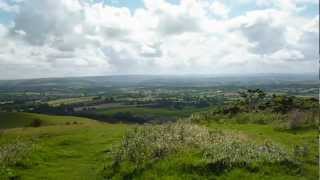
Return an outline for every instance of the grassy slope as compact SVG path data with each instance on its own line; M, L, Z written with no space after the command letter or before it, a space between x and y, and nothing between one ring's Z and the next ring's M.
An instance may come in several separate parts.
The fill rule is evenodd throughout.
M0 145L17 139L24 140L33 140L36 146L36 150L30 157L27 167L19 167L15 168L16 172L24 179L101 179L100 173L105 163L111 162L106 155L111 147L119 143L121 138L125 132L130 126L122 124L114 124L114 125L92 121L83 118L71 117L73 122L78 120L84 122L74 125L67 125L63 123L54 126L50 126L35 128L19 128L4 130L0 137ZM211 129L217 129L225 131L232 131L240 134L258 142L262 142L268 139L272 140L289 148L297 144L301 145L306 144L309 146L310 150L309 156L304 160L304 165L305 171L303 176L297 177L293 175L287 175L281 167L262 167L262 172L253 172L243 169L235 169L227 173L223 173L218 176L215 173L203 166L200 158L194 154L190 153L175 155L155 163L143 172L138 173L136 177L144 179L207 179L214 178L225 179L318 179L318 167L314 160L318 150L317 138L318 134L316 130L307 130L296 132L280 132L267 125L233 124L220 124L212 123L207 126ZM22 119L31 116L44 117L48 120L58 122L62 122L70 117L52 116L40 115L21 113L17 113L14 117L18 117Z
M37 119L41 120L43 126L51 125L57 125L66 124L67 122L71 123L75 122L80 123L87 123L89 119L76 117L68 116L59 116L47 115L31 113L18 113L14 112L10 113L0 112L0 129L13 128L22 127L26 127L30 125L33 120Z
M114 125L89 120L85 120L82 118L73 117L72 120L76 121L78 120L83 122L83 123L67 125L63 124L52 126L46 126L35 128L17 128L4 130L0 135L0 145L9 143L18 139L21 141L32 141L35 146L35 151L32 153L28 162L26 162L26 166L20 167L14 167L15 172L23 179L95 179L99 179L99 173L103 167L105 162L106 153L112 146L120 141L120 139L128 126L120 124ZM65 117L52 116L51 119L64 119Z

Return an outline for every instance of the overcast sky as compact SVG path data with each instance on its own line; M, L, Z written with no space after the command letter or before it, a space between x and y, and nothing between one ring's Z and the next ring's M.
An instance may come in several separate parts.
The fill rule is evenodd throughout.
M316 73L318 69L319 30L318 0L180 0L42 0L0 0L0 79L53 77L120 74L208 74L249 73Z

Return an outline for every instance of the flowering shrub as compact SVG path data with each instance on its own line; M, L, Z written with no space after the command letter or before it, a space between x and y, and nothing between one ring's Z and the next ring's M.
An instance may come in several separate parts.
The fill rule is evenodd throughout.
M125 135L119 147L112 151L113 157L112 169L114 174L121 168L130 171L129 174L135 171L143 169L155 161L164 158L169 155L176 153L191 152L195 152L200 155L199 159L207 165L214 165L213 167L221 168L225 169L237 167L241 167L255 163L278 163L291 161L291 157L284 149L277 145L270 142L259 145L249 142L241 136L233 134L227 134L220 132L211 132L206 128L195 124L178 122L161 125L153 125L136 128Z
M260 163L258 162L267 163L275 163L280 162L291 161L291 158L287 152L281 147L269 142L267 142L262 145L257 145L252 143L246 142L241 142L236 140L228 139L223 140L214 142L203 151L203 159L208 163L219 165L221 167L231 168L235 166L239 167L247 165L253 163Z
M169 154L177 152L186 148L192 148L201 147L205 145L210 143L211 139L211 133L205 128L199 126L186 123L171 123L163 125L155 125L137 128L132 131L128 132L122 140L120 148L115 152L114 157L114 163L117 164L123 160L127 160L136 164L140 165L147 161L155 159L159 159Z

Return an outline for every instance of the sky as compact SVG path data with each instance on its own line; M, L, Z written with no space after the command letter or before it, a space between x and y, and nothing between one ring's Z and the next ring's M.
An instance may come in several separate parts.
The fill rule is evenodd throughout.
M241 74L264 73L318 73L319 45L319 0L313 0L142 0L0 0L0 79L40 78L51 77L87 76L130 74L162 74L166 75L203 74Z

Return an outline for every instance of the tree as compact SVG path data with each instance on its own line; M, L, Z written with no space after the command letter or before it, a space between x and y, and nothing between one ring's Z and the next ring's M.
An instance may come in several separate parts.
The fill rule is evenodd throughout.
M254 110L255 111L257 110L258 106L258 105L262 103L266 96L266 93L263 91L259 89L247 89L249 90L239 92L239 94L247 108L250 112Z
M271 104L272 110L275 112L286 113L292 109L294 108L294 104L293 97L284 95L273 95L272 97Z

